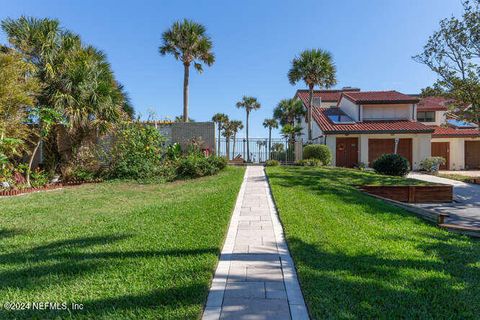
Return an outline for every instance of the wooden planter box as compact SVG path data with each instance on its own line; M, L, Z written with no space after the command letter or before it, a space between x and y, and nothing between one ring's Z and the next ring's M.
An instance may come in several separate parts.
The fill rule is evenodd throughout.
M361 186L362 190L368 193L382 197L402 202L411 203L438 203L453 202L453 186L449 185L440 185L418 186L367 186Z

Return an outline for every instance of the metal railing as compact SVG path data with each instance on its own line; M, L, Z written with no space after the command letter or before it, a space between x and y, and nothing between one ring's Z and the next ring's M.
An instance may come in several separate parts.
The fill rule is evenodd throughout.
M248 138L250 139L242 138L230 139L220 138L220 147L217 151L218 155L226 157L230 160L247 161L254 163L263 163L268 160L277 160L283 163L291 163L295 162L294 144L289 144L287 139L272 138L270 142L268 138ZM218 139L217 141L217 150L218 148Z

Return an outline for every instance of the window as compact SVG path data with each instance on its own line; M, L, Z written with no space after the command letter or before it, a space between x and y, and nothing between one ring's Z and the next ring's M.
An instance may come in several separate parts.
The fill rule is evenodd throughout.
M435 122L435 111L418 111L417 114L417 121L422 122Z
M348 115L342 114L329 114L328 117L332 123L337 124L350 124L355 123Z
M313 101L312 102L313 106L321 106L321 98L319 97L313 97Z

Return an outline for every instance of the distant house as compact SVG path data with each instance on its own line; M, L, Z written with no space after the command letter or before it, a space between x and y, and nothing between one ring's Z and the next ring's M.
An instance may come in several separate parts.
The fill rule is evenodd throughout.
M346 88L339 90L319 90L314 92L312 134L314 143L326 144L331 149L333 157L333 166L353 167L361 163L369 165L383 153L397 153L408 159L413 170L419 169L420 162L431 155L445 156L448 163L444 168L455 170L467 168L480 168L480 161L476 155L480 155L480 139L480 131L476 128L454 122L447 118L447 108L434 103L435 99L424 99L394 91L361 91L355 88ZM305 109L308 105L308 90L298 90L295 96L303 101ZM302 138L306 142L307 132L307 125L303 119L302 124ZM448 143L447 153L443 152L447 145L438 143ZM454 151L454 156L450 151L451 147Z

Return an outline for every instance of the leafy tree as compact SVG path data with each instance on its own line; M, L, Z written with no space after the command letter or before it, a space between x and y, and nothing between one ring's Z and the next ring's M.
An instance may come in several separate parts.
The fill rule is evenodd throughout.
M215 57L212 51L213 45L211 39L206 33L206 28L200 24L190 20L185 19L181 22L177 21L170 28L162 34L162 44L159 48L160 55L172 54L176 60L180 60L184 66L183 104L183 121L188 123L188 101L189 79L189 69L192 62L195 68L199 73L203 72L202 62L210 67L215 61Z
M5 49L0 52L0 157L4 160L0 162L3 170L7 162L16 156L23 156L28 150L28 146L29 136L31 131L26 121L30 107L35 104L35 94L39 89L38 82L31 75L34 70L34 66L23 60L21 55L11 50Z
M217 113L212 117L212 121L216 123L218 132L218 140L217 155L220 155L220 141L221 131L223 127L224 123L228 122L229 120L228 116L226 114L222 113Z
M233 156L235 157L236 142L236 138L238 131L243 129L244 126L243 125L242 121L236 120L232 120L231 122L230 120L230 125L231 125L233 133Z
M246 128L247 150L247 162L250 162L249 141L249 120L250 112L256 110L258 110L261 106L260 104L255 97L245 96L243 96L241 101L237 102L236 104L237 108L241 108L245 109L246 113Z
M447 18L440 21L439 29L430 36L426 44L422 53L413 57L414 60L427 66L438 75L437 84L438 88L446 92L449 97L457 101L471 105L460 116L480 124L480 65L479 61L480 55L480 0L468 1L463 2L464 10L461 18L453 17Z
M263 123L264 128L268 128L269 132L268 149L270 155L271 152L271 137L272 129L274 129L278 128L278 123L276 119L265 119Z
M312 140L312 113L313 91L315 86L322 88L329 88L336 84L336 68L332 60L332 56L329 52L319 49L301 51L300 56L293 58L292 65L288 73L288 78L291 84L293 85L302 80L307 86L309 90L309 99L307 120L308 126L308 139Z
M428 86L428 87L421 89L421 91L420 95L422 98L434 96L445 96L446 94L446 93L443 89L439 87L437 83L436 82L433 86L433 87Z

